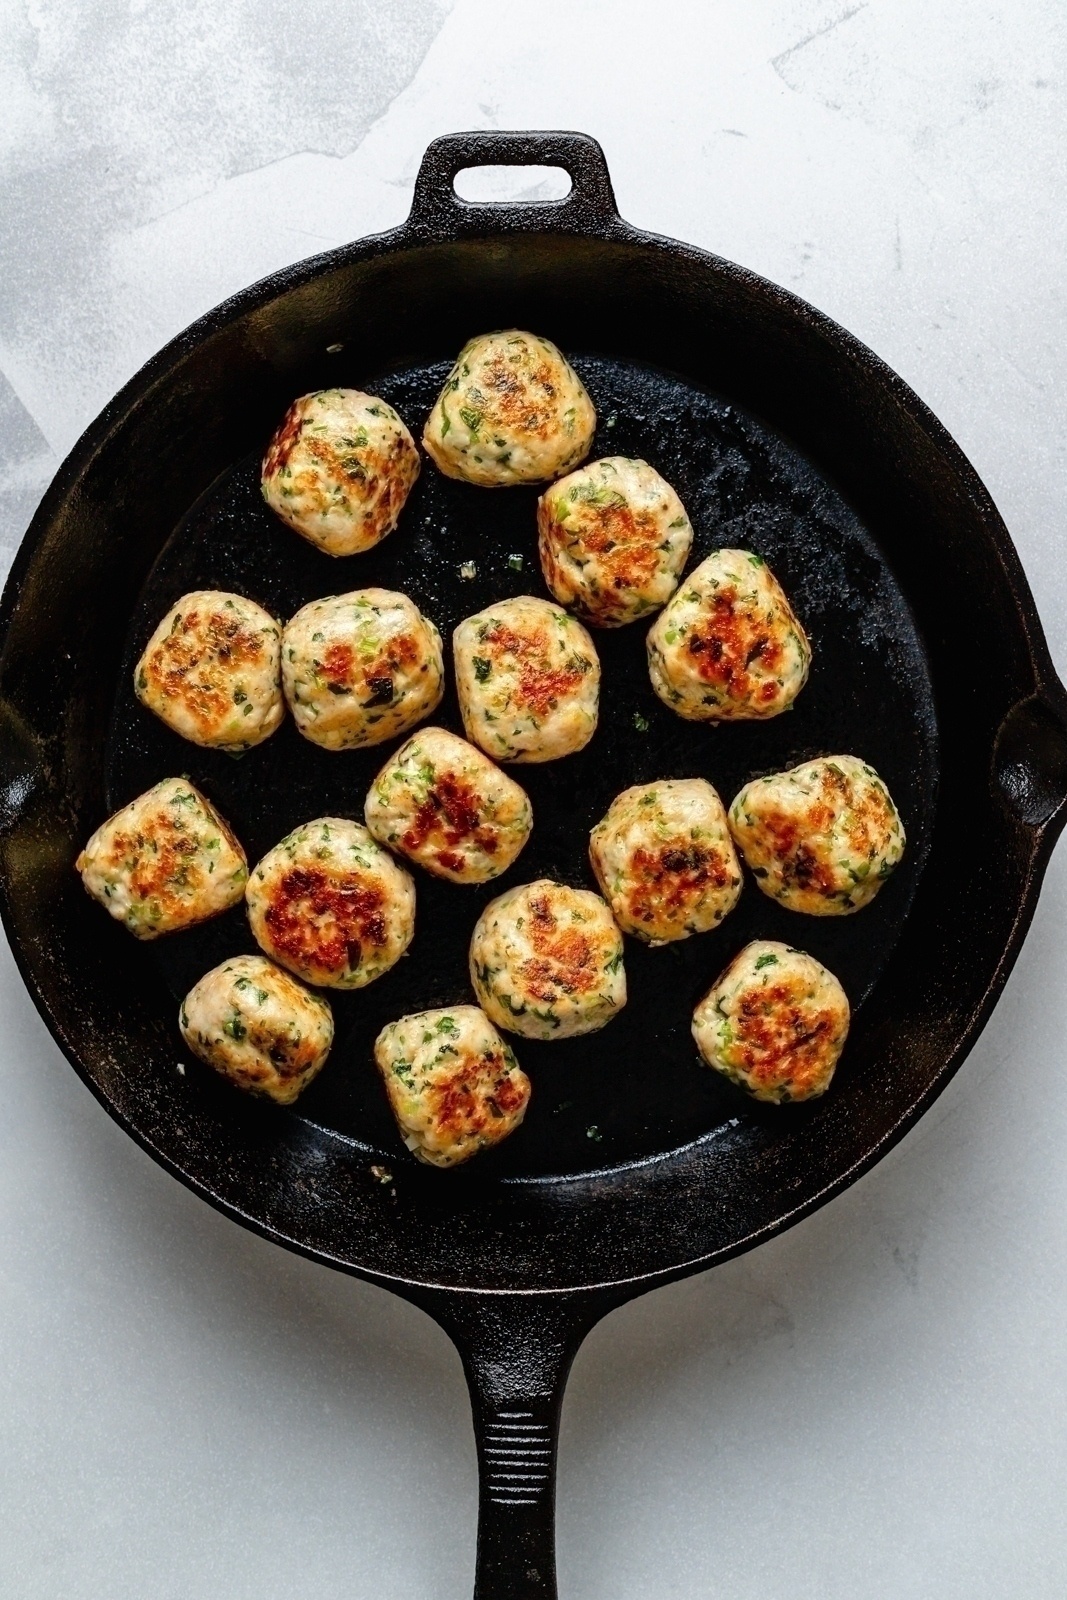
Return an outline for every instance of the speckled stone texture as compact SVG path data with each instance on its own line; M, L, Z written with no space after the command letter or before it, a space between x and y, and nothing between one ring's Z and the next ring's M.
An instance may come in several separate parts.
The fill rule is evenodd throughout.
M462 0L385 0L377 9L343 2L0 0L0 548L8 561L50 473L97 409L160 344L225 295L281 264L401 220L425 143L456 127L581 127L603 142L624 216L743 261L822 306L894 365L953 430L991 489L1021 551L1061 671L1067 671L1067 588L1063 519L1067 24L1056 0L999 0L985 8L920 0L584 0L486 6ZM851 1600L862 1592L898 1600L1059 1600L1064 1566L1064 1308L1067 1115L1060 1008L1067 965L1067 875L1060 847L1028 943L981 1044L943 1098L884 1164L824 1211L753 1255L625 1307L594 1331L577 1361L562 1425L559 1566L566 1600ZM213 1213L149 1162L91 1100L46 1034L7 955L0 966L2 1080L0 1294L0 1591L28 1600L201 1600L335 1596L460 1600L470 1591L476 1500L473 1446L458 1361L427 1318L383 1293L283 1254ZM543 194L549 181L531 172L518 185Z

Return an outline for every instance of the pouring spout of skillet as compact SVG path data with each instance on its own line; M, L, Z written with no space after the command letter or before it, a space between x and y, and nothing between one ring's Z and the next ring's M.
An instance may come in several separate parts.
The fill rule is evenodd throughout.
M623 1299L751 1248L826 1202L881 1157L944 1088L986 1022L1027 931L1050 850L1067 816L1067 694L1055 677L1020 561L991 499L959 448L911 390L861 343L795 296L726 261L620 220L601 148L581 133L470 133L437 140L425 154L406 224L280 272L220 306L160 352L91 425L56 477L16 557L0 610L0 906L26 984L66 1056L112 1116L161 1164L222 1211L284 1246L389 1287L427 1309L457 1341L471 1386L482 1481L477 1589L481 1600L555 1595L552 1522L556 1428L566 1371L585 1332ZM600 730L580 755L523 771L537 823L520 865L484 892L419 880L419 927L409 956L370 989L338 998L335 1057L292 1111L248 1102L189 1059L177 1072L176 1001L209 966L253 943L238 910L174 940L137 946L82 895L71 862L102 818L166 774L185 772L234 824L253 859L310 816L353 815L383 752L326 753L301 742L291 723L243 760L186 745L135 702L131 666L175 598L197 587L238 590L284 618L316 596L369 584L404 590L444 633L492 600L538 586L533 488L488 494L424 468L394 535L341 567L285 530L258 498L258 461L265 440L294 396L341 384L385 396L417 433L456 352L472 334L510 326L543 332L571 357L598 410L593 455L643 456L676 487L695 527L694 561L723 545L757 550L776 570L813 640L812 678L787 717L717 729L683 722L655 700L632 628L598 634L605 686ZM627 948L630 1004L604 1032L520 1052L536 1089L521 1133L460 1171L423 1169L399 1146L369 1055L377 1029L400 1013L467 1000L466 949L473 922L492 893L542 875L588 886L587 831L623 787L662 777L708 777L727 799L753 776L846 748L873 762L898 801L910 844L903 864L862 917L806 923L802 942L846 984L855 1021L831 1092L804 1107L761 1107L700 1065L688 1033L693 1003L748 938L798 939L797 918L749 887L721 929L663 950ZM455 194L456 173L483 164L563 166L574 186L562 201L481 206ZM461 731L453 697L434 718Z

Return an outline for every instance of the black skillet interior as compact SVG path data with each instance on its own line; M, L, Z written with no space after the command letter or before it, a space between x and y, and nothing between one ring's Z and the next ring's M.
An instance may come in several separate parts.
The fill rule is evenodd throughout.
M754 550L771 562L811 633L815 659L810 681L792 713L771 721L716 729L685 722L659 703L648 680L643 624L596 634L603 667L601 726L589 747L573 759L515 770L533 798L536 822L530 845L503 879L475 890L417 876L418 932L407 959L367 991L333 997L338 1039L329 1065L292 1114L342 1134L397 1171L414 1163L396 1135L372 1061L372 1041L383 1024L408 1011L468 1000L467 950L474 921L490 897L541 875L595 888L586 853L589 829L620 790L633 782L670 777L708 777L728 801L747 779L818 754L852 751L877 765L897 798L911 843L906 863L872 907L855 920L798 918L775 905L749 880L741 906L715 933L655 951L627 940L628 1008L609 1028L587 1038L555 1043L518 1042L519 1055L536 1088L521 1132L478 1163L481 1179L579 1173L660 1153L753 1117L780 1121L700 1064L688 1029L693 1006L726 961L754 936L779 938L808 948L840 975L856 1007L871 989L900 933L928 847L938 761L932 687L913 617L873 536L816 468L755 419L681 379L624 362L575 356L600 419L592 454L644 456L678 488L695 526L694 562L724 544ZM405 591L448 637L460 618L507 594L546 594L536 554L535 489L491 492L448 481L428 461L394 535L370 554L338 562L300 541L262 504L255 454L224 474L177 525L138 599L110 727L107 804L114 809L165 775L186 773L215 801L255 859L298 823L326 814L362 818L363 796L391 746L339 755L302 741L291 722L269 742L239 759L191 747L139 706L132 691L132 667L157 621L180 595L194 588L229 588L251 596L283 620L311 598L370 583ZM152 947L174 1004L203 972L230 953L256 949L241 908L222 919ZM336 381L385 395L417 434L448 369L439 362L369 376L336 355ZM463 732L453 690L434 720ZM207 1074L190 1055L189 1078Z
M746 1248L820 1203L885 1151L946 1082L989 1012L1027 926L1067 793L1067 718L1026 583L1002 523L971 467L917 398L871 354L812 308L727 262L620 222L599 149L581 135L464 135L430 147L406 226L279 274L202 319L135 378L73 451L40 509L5 589L0 677L0 895L13 950L53 1033L105 1106L165 1165L213 1203L290 1247L401 1287L556 1290L601 1283L646 1284ZM250 944L239 913L154 948L138 946L85 897L70 867L79 846L110 809L167 773L188 772L221 805L255 856L294 823L324 810L357 816L379 754L325 755L287 728L239 763L178 742L131 700L131 660L162 611L187 587L211 583L249 593L283 617L310 597L379 581L409 592L443 628L498 594L539 590L531 492L466 490L425 469L397 531L376 553L332 563L274 522L255 495L255 457L292 396L340 381L386 393L417 430L449 359L473 331L515 324L545 331L575 356L599 407L597 450L645 455L678 485L699 533L695 558L726 540L765 554L792 594L815 642L815 671L794 712L768 724L710 730L683 724L658 705L647 684L639 626L602 636L604 724L586 754L519 773L535 800L535 837L503 884L546 872L587 883L586 830L618 789L643 777L706 773L727 797L748 777L819 751L854 750L874 761L894 789L910 835L908 858L871 909L836 923L781 912L752 887L720 931L671 950L627 949L632 998L625 1014L592 1040L520 1050L536 1086L528 1124L501 1150L450 1174L417 1167L399 1149L366 1050L380 1022L410 1008L464 997L466 937L485 897L420 878L418 941L392 976L338 1003L340 1038L333 1062L293 1113L250 1102L186 1059L175 1030L176 997L214 960ZM686 1029L691 1003L738 946L756 932L800 942L839 972L858 1007L844 1065L829 1095L807 1107L759 1110L697 1064ZM561 162L576 176L572 197L553 206L466 207L451 190L459 166L498 159Z

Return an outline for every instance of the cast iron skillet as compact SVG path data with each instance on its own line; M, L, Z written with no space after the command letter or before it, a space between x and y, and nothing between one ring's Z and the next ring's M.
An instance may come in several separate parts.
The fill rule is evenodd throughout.
M1067 695L1054 675L1026 580L995 506L953 441L902 381L837 325L785 291L701 250L636 231L618 217L601 149L582 134L473 134L438 139L426 153L405 225L276 274L205 317L148 364L94 423L59 472L18 554L3 598L0 685L0 862L4 921L24 978L58 1043L111 1114L165 1167L224 1212L281 1244L389 1287L430 1312L458 1344L471 1389L481 1474L477 1596L520 1600L555 1595L552 1525L556 1426L566 1373L582 1337L606 1311L640 1292L748 1249L826 1202L886 1152L945 1086L988 1016L1030 922L1044 866L1067 811ZM89 902L70 867L79 845L105 814L163 776L185 771L217 801L255 857L297 822L328 812L359 816L367 782L388 751L330 755L303 744L290 726L241 762L182 743L134 703L128 669L162 611L190 586L235 587L285 617L310 597L376 582L407 590L445 629L495 596L542 589L534 552L533 491L486 492L444 481L428 463L397 532L374 553L337 563L306 546L267 514L256 493L256 462L269 431L294 395L337 382L384 392L417 432L451 357L471 333L511 324L543 331L573 354L599 409L594 454L643 454L677 484L697 529L696 559L722 543L757 549L773 563L814 638L816 668L794 712L771 723L710 730L680 722L650 692L640 627L602 635L604 725L582 756L519 773L535 800L535 836L507 879L477 892L419 879L419 932L410 957L372 989L337 1000L338 1042L329 1067L292 1113L248 1102L183 1053L175 1027L177 998L211 963L252 944L240 912L154 947L139 946ZM519 1049L536 1087L524 1128L501 1149L452 1174L421 1168L399 1147L368 1057L374 1031L402 1011L467 999L464 950L480 906L503 887L545 873L587 883L586 831L620 787L642 778L708 774L727 798L751 775L836 749L866 755L887 777L909 829L909 856L873 906L850 920L796 918L747 887L740 907L717 932L659 952L628 948L630 1008L592 1039ZM833 1091L809 1107L761 1110L698 1064L687 1030L692 1004L739 946L758 933L803 944L840 974L856 1006L853 1033ZM455 173L483 163L563 165L574 186L561 202L486 207L457 199ZM450 699L438 719L459 727Z

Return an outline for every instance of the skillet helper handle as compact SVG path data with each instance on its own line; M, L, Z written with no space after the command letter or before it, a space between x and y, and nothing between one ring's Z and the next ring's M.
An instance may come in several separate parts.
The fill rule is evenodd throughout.
M557 1296L496 1294L455 1297L425 1307L447 1331L460 1352L470 1393L479 1469L480 1493L474 1600L557 1600L555 1549L555 1492L558 1431L563 1394L573 1359L586 1333L615 1302L586 1293Z
M1005 716L996 735L992 774L995 787L1002 801L1048 850L1067 822L1067 689L1050 671L1038 691L1016 703Z
M596 140L582 132L552 131L511 132L490 130L446 135L435 140L427 147L416 179L408 227L417 234L442 240L469 233L532 231L585 232L604 235L625 226L620 219L603 150ZM572 189L563 199L549 201L490 203L469 202L460 197L453 186L456 175L467 167L502 166L554 166L563 168L572 180Z

